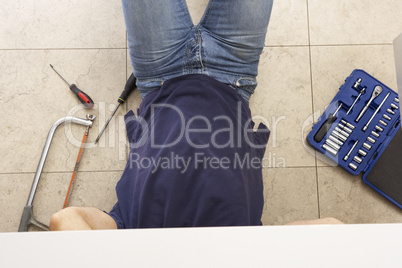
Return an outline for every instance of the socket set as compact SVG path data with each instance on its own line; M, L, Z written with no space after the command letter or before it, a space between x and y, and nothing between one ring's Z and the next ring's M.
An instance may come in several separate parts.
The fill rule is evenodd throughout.
M364 71L356 69L352 73L346 80L323 114L320 117L308 135L307 140L310 145L353 175L364 173L363 179L368 174L375 163L379 158L400 128L400 117L399 98L397 93Z

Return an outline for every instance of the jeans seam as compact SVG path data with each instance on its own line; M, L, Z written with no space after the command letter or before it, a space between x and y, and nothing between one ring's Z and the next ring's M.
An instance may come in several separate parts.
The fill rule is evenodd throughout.
M199 25L201 25L201 26L205 23L208 16L210 12L210 11L212 8L214 1L215 0L210 0L208 4L207 8L203 16L201 22L200 20Z
M197 40L199 47L199 57L201 68L201 72L204 73L204 68L203 59L202 52L203 54L202 43L202 37L198 27L196 28L197 32Z
M143 83L154 82L161 81L159 82L163 82L166 80L162 78L146 78L144 79L138 79L138 82Z
M185 8L187 14L191 21L192 26L194 26L194 23L188 8L187 1L185 0L180 1L182 2L182 3Z
M237 48L246 49L256 49L255 47L251 47L243 45L242 44L230 41L228 39L221 36L213 32L212 32L201 25L197 27L199 28L207 34L221 42L228 45L233 46ZM258 49L262 49L260 48L258 48ZM262 48L263 49L263 46Z
M237 88L247 91L248 93L253 94L258 84L256 78L251 76L247 77L245 76L241 76L236 80L236 84L235 84ZM241 85L237 83L241 80L247 80L257 83L254 85ZM253 88L251 91L250 88Z
M173 73L169 73L168 75L160 75L157 77L138 78L137 79L138 82L150 82L159 81L163 81L163 82L170 79L171 77L175 77L179 76L183 73L182 70L180 70ZM168 77L170 78L165 78Z
M191 68L191 64L190 66L191 60L191 54L192 50L191 49L192 47L193 37L189 38L188 37L187 43L185 46L186 53L186 57L184 61L183 62L182 73L184 74L189 72ZM193 31L195 31L194 26L192 30L192 34L193 36Z
M235 82L236 82L236 84L241 80L249 80L256 81L256 78L253 76L242 75L238 77Z

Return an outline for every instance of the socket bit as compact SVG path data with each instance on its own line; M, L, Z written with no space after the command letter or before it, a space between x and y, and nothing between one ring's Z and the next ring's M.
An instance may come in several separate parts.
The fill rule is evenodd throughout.
M342 119L341 122L348 127L353 130L354 128L355 130L355 126L349 123Z
M397 98L395 98L394 101L398 103L399 103L399 99Z
M387 109L387 112L393 115L395 115L395 112L390 109Z
M387 116L389 115L383 114L383 118L384 118L389 121L391 120L391 117Z
M350 163L349 166L351 169L356 170L357 170L358 167L354 164L352 163Z
M337 144L329 139L327 139L326 142L326 144L330 146L336 150L339 151L341 147Z
M322 146L325 150L329 152L334 156L336 156L338 152L338 151L335 150L326 144L322 144L324 145Z
M338 127L335 127L336 132L337 131L346 137L349 137L349 134L346 132L342 130Z
M379 127L381 126L376 125L375 128L377 130L381 132L383 132L383 128Z
M334 130L332 133L332 135L344 142L347 140L347 137L344 136L338 132Z
M362 78L358 78L358 80L356 80L355 84L353 86L354 89L358 89L362 81Z
M389 125L388 124L382 120L379 120L379 123L385 126Z
M367 155L367 152L363 151L365 150L359 149L358 153L363 156L363 157Z
M350 134L353 132L352 130L340 123L338 123L338 127Z
M354 131L345 126L343 129L344 130L350 134Z
M370 137L367 137L367 140L373 144L377 141L376 140Z
M371 132L371 133L373 136L378 138L380 135L380 134L374 131Z
M368 150L369 150L373 147L367 143L363 143L363 147Z
M331 140L337 144L341 146L344 144L344 143L335 137L331 135L329 137L330 141Z
M394 109L398 109L399 107L393 103L391 103L391 107Z
M363 161L362 160L360 157L356 156L352 159L359 164Z

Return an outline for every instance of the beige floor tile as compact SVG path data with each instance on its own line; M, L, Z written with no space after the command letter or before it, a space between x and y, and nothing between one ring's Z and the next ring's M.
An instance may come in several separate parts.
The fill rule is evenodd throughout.
M34 176L34 173L28 173L26 174L0 174L0 208L1 212L0 221L0 232L17 232L24 207L26 206L27 201L30 190Z
M315 123L325 110L337 93L340 87L355 68L364 70L391 88L396 89L396 79L393 52L393 47L390 45L364 45L362 46L341 46L311 47L312 75L313 87L314 119ZM333 163L326 161L321 154L316 154L319 160L318 165L335 165Z
M371 0L356 0L352 1L348 0L334 1L308 0L309 14L310 36L312 45L335 44L368 44L391 43L402 31L402 19L401 15L402 9L402 2L399 0L385 0L381 1Z
M78 172L70 200L70 206L92 206L107 211L111 210L117 200L114 188L122 172ZM16 174L0 175L0 187L1 191L0 200L0 208L2 212L0 219L0 232L13 232L18 230L19 225L23 209L26 204L34 176L33 172L25 174ZM48 224L51 215L61 209L62 209L71 177L71 173L44 173L41 178L38 186L33 205L35 218L43 223Z
M43 0L27 1L15 0L17 1L3 1L1 5L0 14L0 49L53 48L124 48L126 39L125 32L124 20L120 1L75 1L73 2L64 0L55 2Z
M0 136L2 140L0 154L0 171L5 172L35 172L49 130L56 120L68 115L84 118L87 112L98 116L89 134L88 143L93 142L110 111L114 106L125 82L125 74L126 64L125 49L121 50L20 50L0 51L0 62L3 70L0 74L0 115ZM124 168L126 157L124 148L119 148L119 117L125 113L118 111L115 118L96 147L87 149L80 168L81 171L112 170L120 170ZM74 166L85 127L74 125L71 129L62 125L58 130L49 153L48 161L45 166L45 171L72 171ZM92 110L84 108L67 86L49 66L51 62L70 82L75 83L93 99L96 105Z
M315 166L314 152L310 153L306 148L305 140L302 136L304 127L311 121L312 106L311 99L311 90L309 64L309 49L305 47L280 48L265 48L260 60L259 74L257 78L259 84L250 101L250 107L256 122L264 122L270 128L271 134L266 153L266 157L272 159L272 163L271 167L282 167Z
M270 22L266 39L266 45L270 46L301 45L309 45L308 34L307 5L306 0L293 0L291 1L274 1Z
M319 196L320 204L320 213L321 217L334 217L346 223L402 223L402 215L401 210L372 189L361 180L361 176L354 176L339 168L318 167Z
M290 222L299 220L314 219L318 218L318 204L317 193L316 170L315 168L288 168L284 169L263 169L265 202L262 219L264 225L283 224Z
M187 0L187 2L188 8L194 24L197 25L201 19L208 4L209 0Z
M354 69L362 69L382 82L392 88L396 90L396 83L395 66L393 52L393 47L390 45L364 45L362 46L339 46L311 47L312 74L313 82L314 107L315 111L322 110L321 114L336 94L341 86Z

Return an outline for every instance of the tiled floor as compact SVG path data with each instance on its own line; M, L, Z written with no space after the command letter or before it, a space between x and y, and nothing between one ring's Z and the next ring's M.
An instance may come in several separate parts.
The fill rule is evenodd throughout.
M272 131L266 155L269 168L264 169L265 201L263 224L279 224L296 220L330 216L334 216L347 223L402 222L402 212L363 184L360 176L352 176L341 169L319 160L303 140L314 122L354 68L362 68L396 90L392 41L402 30L402 2L398 0L339 0L293 0L289 1L275 1L265 49L261 59L258 89L250 103L253 115L265 119ZM124 22L119 1L87 1L63 0L55 2L43 0L23 1L2 1L0 11L0 133L1 140L0 161L0 232L17 231L19 222L49 128L58 119L67 115L83 117L90 111L99 117L90 132L89 141L93 141L111 111L131 69L128 58ZM72 196L71 205L94 206L109 211L116 200L114 187L125 166L127 150L122 116L129 109L136 109L141 101L137 92L118 113L98 146L86 149ZM60 128L54 139L34 203L34 213L40 221L47 223L51 214L61 208L75 162L84 127ZM81 107L63 82L48 65L53 64L69 79L87 92L97 104L94 110L88 111ZM195 22L199 20L208 0L187 0Z

